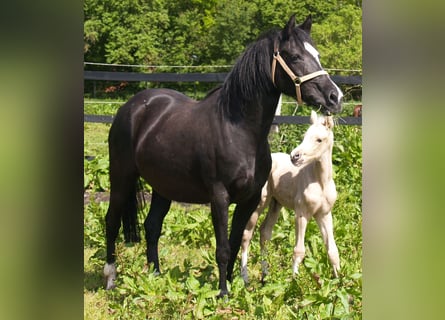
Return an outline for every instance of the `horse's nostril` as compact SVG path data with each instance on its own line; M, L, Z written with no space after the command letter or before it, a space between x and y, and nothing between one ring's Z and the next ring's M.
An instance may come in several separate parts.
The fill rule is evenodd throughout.
M329 98L330 102L334 103L335 105L338 101L338 97L336 93L335 92L331 92L331 95L330 93Z

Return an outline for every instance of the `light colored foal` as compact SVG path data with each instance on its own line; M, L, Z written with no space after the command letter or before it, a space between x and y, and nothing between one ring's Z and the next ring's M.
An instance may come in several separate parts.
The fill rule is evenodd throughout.
M313 110L310 118L312 124L305 133L303 142L288 155L283 153L272 153L272 168L268 180L262 190L262 195L259 205L251 217L244 232L241 247L242 251L241 274L245 282L248 283L248 277L247 262L249 245L259 216L268 205L269 209L267 215L260 228L260 241L262 260L262 275L263 281L268 272L266 257L266 241L271 239L273 226L277 222L282 206L295 210L295 221L296 243L293 253L293 273L298 274L299 264L303 261L305 254L304 238L308 221L314 216L319 227L335 277L337 277L340 266L339 254L333 235L333 223L331 211L337 197L336 187L332 175L332 153L334 137L333 132L333 120L331 116L318 116Z

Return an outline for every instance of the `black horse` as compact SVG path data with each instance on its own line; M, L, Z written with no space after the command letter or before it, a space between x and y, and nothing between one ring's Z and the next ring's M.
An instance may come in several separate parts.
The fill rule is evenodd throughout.
M130 242L140 241L137 225L137 183L141 176L152 186L153 191L150 210L144 224L146 234L148 263L154 263L154 269L159 273L158 244L164 218L168 212L172 200L193 203L210 203L212 220L216 237L216 259L219 270L219 287L221 296L228 294L226 279L230 281L246 223L259 202L262 187L267 179L271 166L271 157L267 138L280 94L283 93L304 101L325 113L338 113L341 109L342 93L322 68L309 35L312 23L310 15L301 25L295 26L295 16L292 16L283 30L270 31L255 42L241 55L221 87L214 89L202 101L196 101L178 92L167 89L149 89L138 93L119 109L109 132L109 147L111 194L109 207L106 217L107 262L104 269L108 289L113 288L116 276L115 257L115 243L122 220L125 241ZM228 235L228 208L230 203L236 203L229 239Z

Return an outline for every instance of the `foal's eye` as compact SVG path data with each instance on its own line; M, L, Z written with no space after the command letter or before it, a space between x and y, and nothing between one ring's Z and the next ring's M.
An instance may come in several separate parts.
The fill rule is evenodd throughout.
M322 139L318 138L316 141L319 143L323 142L322 141Z

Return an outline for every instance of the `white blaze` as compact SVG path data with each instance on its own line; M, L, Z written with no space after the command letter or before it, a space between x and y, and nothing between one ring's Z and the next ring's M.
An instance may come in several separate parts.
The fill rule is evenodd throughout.
M306 42L304 42L304 46L305 48L316 60L321 69L323 69L323 68L319 59L319 53L310 43ZM339 87L329 78L330 80L337 90L338 92L338 102L343 96L343 94Z
M304 46L307 51L315 58L318 63L320 67L321 69L322 67L319 58L319 53L312 45L307 42L304 42Z

